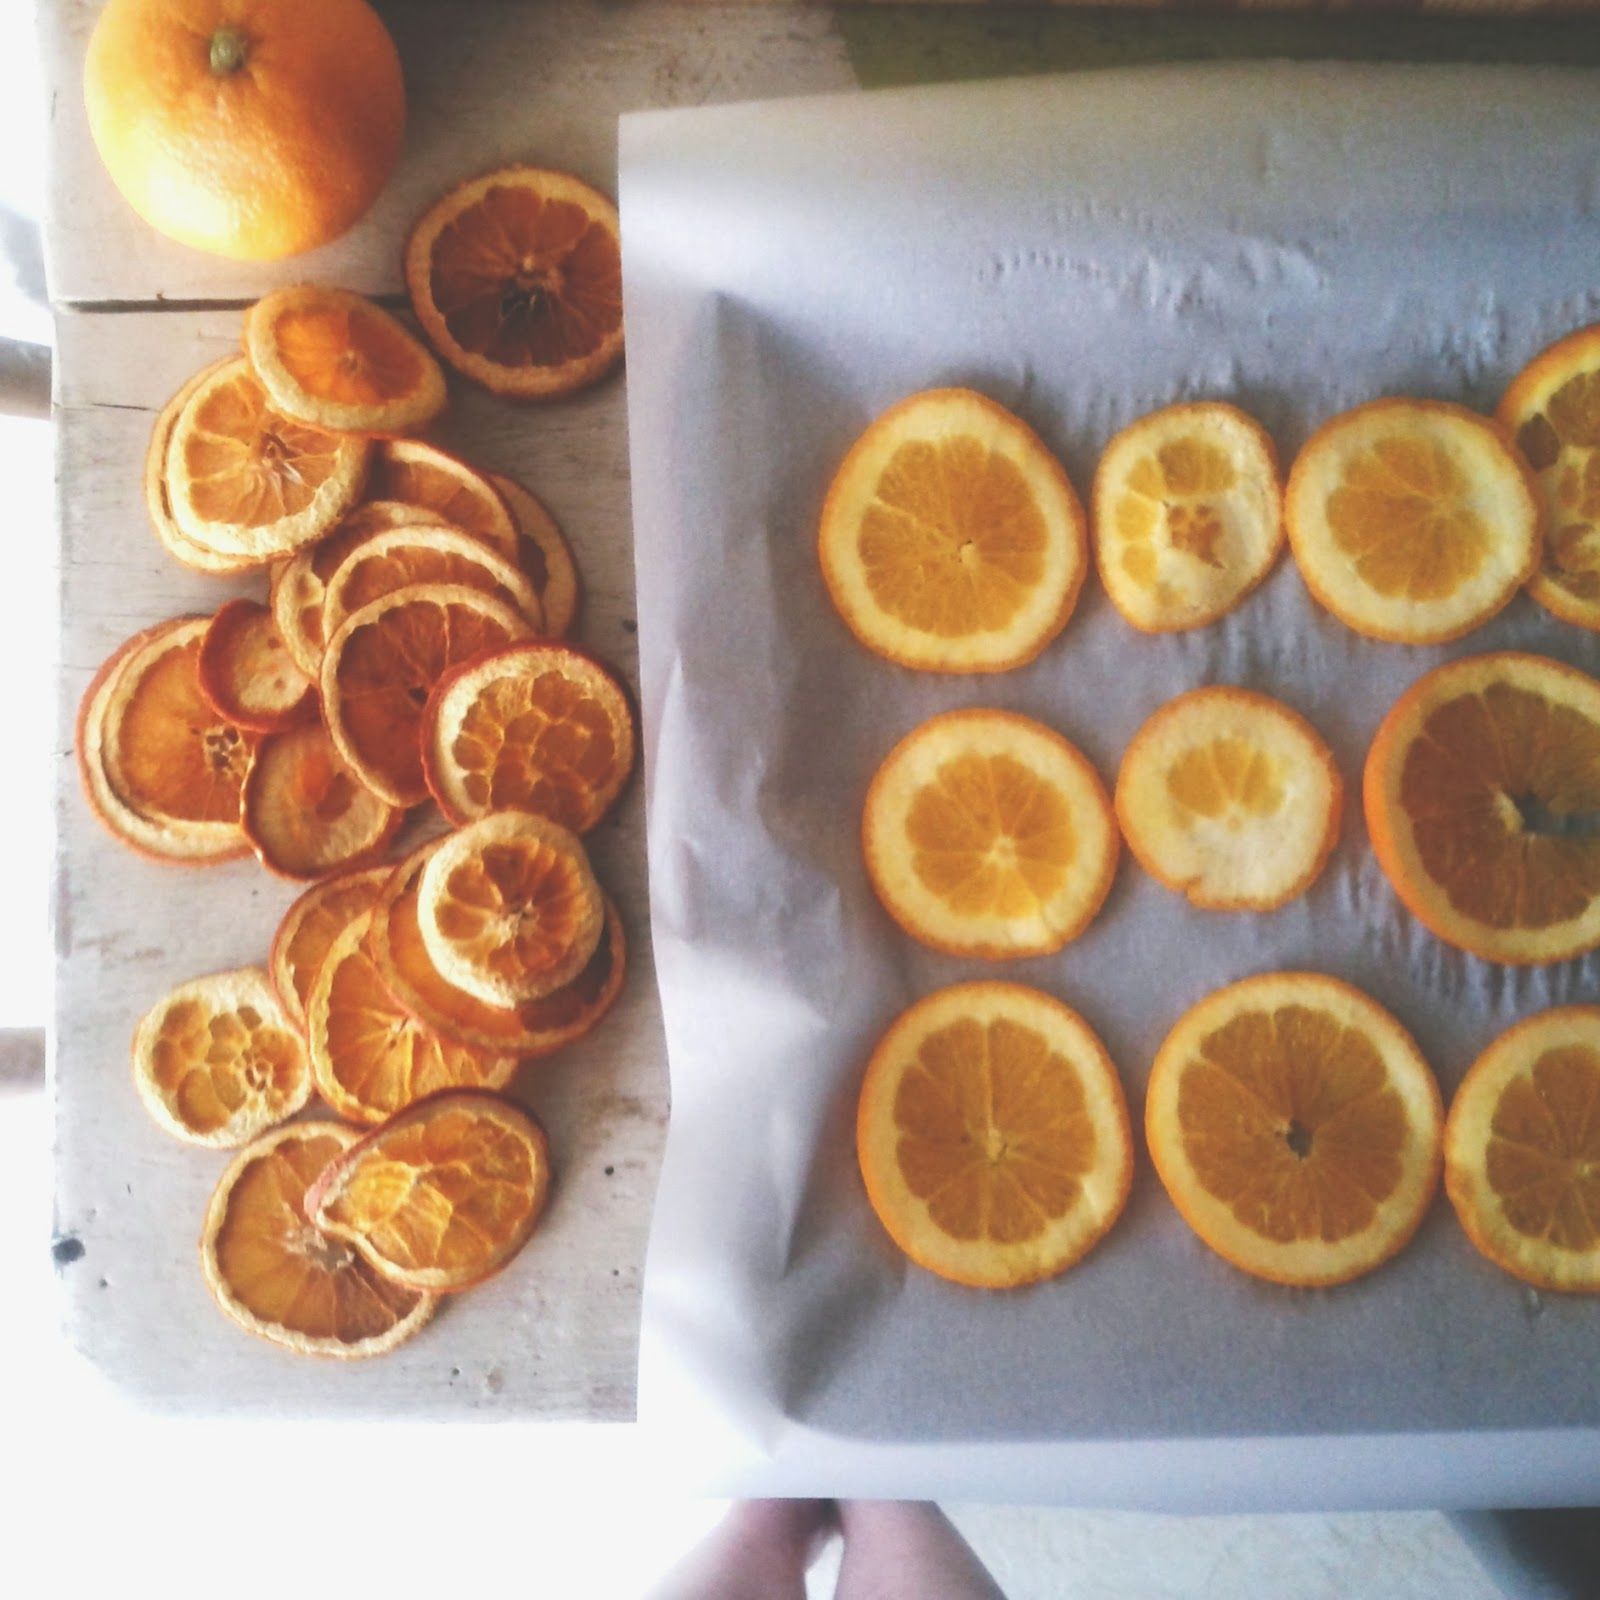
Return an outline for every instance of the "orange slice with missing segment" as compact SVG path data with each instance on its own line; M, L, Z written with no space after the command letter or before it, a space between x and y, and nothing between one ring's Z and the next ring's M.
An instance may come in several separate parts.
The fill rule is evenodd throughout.
M532 493L509 477L492 472L485 475L510 508L517 527L520 565L530 578L538 594L544 614L544 633L558 639L569 634L575 622L580 600L579 575L570 549L554 517Z
M489 544L510 560L518 559L517 529L508 506L484 474L437 446L413 439L390 439L376 444L367 494L369 499L405 502L434 512L437 520L457 528Z
M1033 659L1061 631L1072 612L1089 562L1084 510L1060 464L1028 425L994 402L967 389L942 389L912 395L882 414L852 447L829 489L821 520L818 550L829 595L848 627L869 650L908 667L945 672L1001 672Z
M295 900L284 914L271 943L268 964L273 986L286 1015L303 1034L306 1022L305 1003L320 965L337 934L353 919L370 910L390 874L390 867L381 866L342 873L319 882Z
M254 733L273 733L315 715L315 687L293 659L277 629L270 609L255 601L241 598L227 603L215 614L201 644L196 668L201 691L218 714L236 726Z

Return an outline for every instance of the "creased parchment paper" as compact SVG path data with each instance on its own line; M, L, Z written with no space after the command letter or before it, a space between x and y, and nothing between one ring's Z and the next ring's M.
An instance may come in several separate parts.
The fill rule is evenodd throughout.
M1145 411L1180 398L1226 397L1263 419L1287 460L1317 421L1362 399L1402 392L1490 407L1512 373L1549 337L1600 317L1600 80L1576 72L1266 66L1115 73L627 117L622 124L622 203L653 928L669 1047L673 1113L645 1284L640 1417L669 1431L690 1478L733 1492L876 1492L1195 1506L1568 1501L1600 1490L1600 1303L1533 1294L1475 1256L1442 1199L1402 1257L1366 1280L1331 1291L1285 1291L1234 1272L1198 1243L1167 1202L1142 1150L1129 1210L1102 1246L1062 1280L994 1295L954 1288L902 1261L871 1214L854 1163L852 1119L862 1063L884 1026L915 997L988 968L925 951L894 928L868 889L857 844L860 808L873 769L900 735L942 708L991 704L1036 716L1077 742L1109 782L1131 733L1164 700L1196 684L1249 684L1300 708L1332 744L1352 795L1338 852L1310 895L1270 916L1197 912L1124 859L1105 911L1064 953L999 969L1077 1006L1107 1042L1138 1123L1148 1062L1179 1013L1218 985L1274 967L1315 967L1360 984L1413 1029L1448 1095L1477 1051L1510 1022L1546 1006L1600 996L1596 960L1518 972L1446 949L1399 908L1368 847L1358 801L1360 764L1374 726L1404 687L1447 656L1515 645L1600 669L1600 640L1551 620L1525 599L1460 645L1428 650L1367 642L1313 605L1288 558L1246 606L1214 627L1159 639L1133 633L1092 578L1064 635L1030 668L989 679L910 674L863 652L828 606L814 553L818 509L835 465L875 413L922 386L969 383L1019 411L1061 455L1081 493L1109 434Z

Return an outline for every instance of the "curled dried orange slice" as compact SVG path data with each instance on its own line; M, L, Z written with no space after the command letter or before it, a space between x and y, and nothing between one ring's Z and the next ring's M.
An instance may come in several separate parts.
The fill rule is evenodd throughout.
M561 825L527 813L500 810L472 822L446 838L425 864L418 889L418 920L425 949L438 973L452 984L490 1005L506 1007L543 997L576 979L594 954L604 923L604 902L580 840Z
M331 1122L301 1122L271 1131L239 1154L224 1174L208 1206L201 1242L201 1262L207 1286L225 1315L252 1334L300 1353L352 1359L384 1354L414 1335L434 1314L436 1299L390 1284L350 1247L319 1232L304 1215L304 1200L315 1178L361 1138L357 1131Z
M236 599L219 608L202 641L196 666L201 690L218 715L239 727L255 733L273 733L315 714L315 687L290 654L276 626L269 608L249 599Z
M919 726L891 751L871 783L864 811L862 837L868 875L880 901L905 931L934 949L993 960L1058 951L1086 929L1108 894L1117 861L1118 835L1109 798L1088 760L1062 736L1027 718L991 709L944 713Z
M391 872L388 866L349 871L319 882L294 901L285 913L271 943L268 965L274 989L285 1013L302 1033L306 1024L305 1004L313 981L335 937L351 921L371 909Z
M477 1087L499 1089L509 1083L517 1067L516 1055L486 1053L437 1036L404 1011L388 991L366 946L371 912L355 917L335 936L311 986L307 1002L307 1044L318 1093L336 1113L352 1121L378 1124L423 1096L446 1089Z
M241 793L241 824L262 865L286 879L309 880L357 866L382 856L404 819L405 812L370 792L348 766L319 722L266 737L257 749Z
M264 969L250 967L185 982L171 991L146 1014L135 1031L132 1054L134 1080L142 1100L159 1125L186 1142L217 1148L241 1147L303 1108L311 1093L311 1075L303 1040L277 1000Z
M200 691L197 668L200 645L210 618L173 618L128 639L101 668L80 702L76 740L81 780L92 810L114 836L142 853L164 861L196 863L224 860L249 852L239 821L239 793L251 758L254 737L217 716Z
M568 645L527 641L454 669L435 688L424 719L422 753L427 785L446 816L456 824L505 808L542 814L581 834L595 827L611 807L631 772L636 746L629 699L618 681L592 657Z
M419 748L423 711L432 689L451 667L527 636L531 631L525 616L501 599L464 586L424 584L394 590L349 616L328 642L319 671L323 711L336 747L367 787L394 806L411 806L428 798Z
M947 988L925 997L899 1017L873 1051L862 1086L856 1126L858 1159L872 1207L896 1244L916 1263L951 1281L982 1288L1014 1288L1058 1275L1080 1260L1107 1234L1124 1207L1132 1181L1132 1144L1127 1107L1115 1069L1096 1035L1076 1012L1038 990L1004 982L975 982Z
M1539 566L1544 516L1532 474L1500 425L1452 403L1387 398L1357 407L1325 423L1303 447L1291 471L1284 501L1288 536L1302 578L1315 598L1355 631L1378 640L1433 644L1459 638L1501 610Z
M275 407L287 416L331 430L381 434L403 432L425 425L443 409L447 396L443 373L429 352L397 320L362 297L346 290L303 286L274 291L255 304L244 317L244 347L252 367Z
M358 499L367 475L371 445L357 436L336 433L291 419L275 408L242 356L202 379L186 401L173 426L166 459L166 491L173 521L188 540L227 558L245 558L259 564L307 545L326 534Z
M1600 1292L1600 1007L1589 1005L1547 1010L1519 1023L1495 1040L1470 1069L1453 1099L1444 1134L1445 1188L1463 1226L1476 1248L1492 1262L1537 1287L1566 1292Z
M1363 775L1367 825L1378 860L1404 905L1440 938L1489 960L1508 963L1559 962L1600 946L1600 837L1593 825L1600 808L1600 682L1562 663L1531 655L1501 652L1454 660L1424 676L1392 707L1373 739Z
M818 546L828 594L848 627L868 649L908 667L947 672L1005 671L1033 659L1061 630L1071 615L1089 563L1085 514L1062 467L1030 427L996 403L967 389L943 389L914 394L880 416L853 446L832 482L823 510Z
M486 476L510 509L517 527L520 565L532 580L543 609L545 634L558 638L568 635L576 618L580 597L578 572L569 547L554 517L532 493L508 476L490 472Z
M1411 1037L1394 1017L1358 989L1319 973L1287 972L1244 979L1210 995L1183 1015L1159 1050L1146 1091L1146 1133L1154 1165L1177 1210L1205 1243L1237 1268L1274 1282L1308 1286L1340 1284L1367 1273L1398 1252L1415 1232L1438 1186L1443 1117L1437 1083Z
M597 190L565 173L514 165L461 184L438 200L417 222L406 245L404 269L412 306L428 340L448 364L498 395L516 399L548 399L594 383L618 361L624 348L620 232L616 205Z
M376 445L367 493L370 499L402 502L434 512L436 520L457 528L489 544L510 560L518 559L517 529L508 506L483 474L437 446L413 439L390 439Z
M527 1111L500 1096L478 1090L437 1094L401 1113L332 1162L306 1197L307 1215L326 1236L349 1243L388 1282L417 1292L450 1293L470 1288L501 1271L531 1238L544 1209L550 1182L548 1143L541 1127Z
M1116 784L1115 807L1127 844L1146 871L1202 908L1267 910L1280 906L1304 892L1319 874L1337 840L1344 788L1330 751L1315 729L1293 709L1270 697L1237 688L1215 687L1192 691L1165 704L1144 723L1124 754Z

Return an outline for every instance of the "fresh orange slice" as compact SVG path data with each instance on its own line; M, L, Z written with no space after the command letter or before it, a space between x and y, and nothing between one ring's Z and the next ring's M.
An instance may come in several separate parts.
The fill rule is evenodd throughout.
M636 742L631 708L623 687L600 662L573 647L540 641L517 644L452 670L435 688L424 719L422 754L428 787L447 818L458 824L503 808L542 814L581 834L596 826L612 806L632 770Z
M1097 774L1081 752L1060 735L1027 718L993 709L946 712L919 726L890 752L870 785L861 828L867 872L880 901L905 931L935 949L994 961L1058 950L1085 931L1108 894L1118 856L1118 835L1110 801Z
M1398 1252L1412 1236L1433 1197L1439 1174L1443 1114L1437 1083L1409 1034L1387 1011L1354 987L1319 973L1283 972L1248 978L1215 992L1185 1013L1158 1051L1146 1090L1146 1136L1158 1175L1179 1212L1207 1246L1235 1266L1260 1278L1292 1285L1333 1285L1364 1275Z
M135 1031L132 1054L133 1075L140 1097L158 1124L182 1140L207 1147L230 1148L245 1145L302 1108L310 1096L312 1080L303 1040L279 1003L263 968L250 967L185 982L171 991L146 1014Z
M1539 656L1502 652L1454 660L1421 678L1391 709L1375 735L1364 770L1364 801L1368 828L1379 862L1404 905L1441 939L1489 960L1508 963L1555 963L1600 946L1600 834L1593 825L1600 810L1600 682L1572 668Z
M503 1088L516 1072L516 1056L485 1053L439 1037L407 1014L390 995L365 944L371 912L353 918L334 938L312 984L307 1001L307 1043L317 1089L332 1110L349 1120L377 1124L430 1093L457 1088Z
M1317 877L1337 841L1343 796L1343 784L1327 745L1303 717L1272 697L1237 688L1216 687L1194 690L1163 705L1143 724L1124 754L1116 784L1115 807L1125 840L1146 872L1205 909L1273 909L1302 894Z
M406 1110L333 1161L306 1196L306 1213L326 1236L348 1243L391 1284L418 1292L453 1293L472 1287L504 1269L531 1237L544 1210L551 1180L548 1143L542 1128L526 1110L500 1096L479 1090L438 1094Z
M434 350L457 371L503 397L522 400L555 398L591 384L617 364L623 349L620 225L615 203L592 187L562 172L513 165L452 188L419 219L407 242L403 269L414 312Z
M299 1353L353 1359L384 1354L417 1333L436 1310L435 1298L390 1284L350 1247L319 1232L304 1215L304 1197L317 1176L361 1138L357 1131L331 1122L301 1122L271 1131L239 1154L222 1177L208 1207L200 1248L206 1284L226 1316L249 1332Z
M278 875L295 880L311 880L381 858L404 820L405 813L369 791L346 763L321 723L313 723L265 738L256 751L241 796L241 826L263 865Z
M492 1006L456 987L439 974L423 943L417 912L418 890L422 870L440 842L432 839L403 859L382 889L374 907L366 945L391 995L411 1016L442 1037L493 1053L513 1052L522 1058L545 1056L587 1034L610 1009L621 989L626 967L626 942L619 912L609 896L605 897L605 924L594 954L575 980L541 998L512 1007Z
M567 829L543 817L512 811L492 812L449 835L425 864L418 888L418 919L424 947L438 973L450 983L490 1005L508 1007L546 996L575 980L594 955L604 924L604 902L580 840Z
M1283 544L1281 492L1276 451L1264 428L1237 408L1217 401L1172 405L1142 418L1112 438L1100 460L1093 492L1094 543L1099 574L1113 603L1133 626L1147 632L1175 631L1208 625L1238 605L1271 569Z
M321 667L320 682L324 717L339 752L368 788L394 806L410 806L428 798L420 751L420 732L424 707L433 688L452 666L527 636L531 630L523 614L496 597L463 586L423 584L397 589L350 615L327 643Z
M249 853L239 822L239 797L255 738L217 716L200 691L197 668L200 645L211 619L197 616L163 622L128 639L99 670L79 706L76 741L81 781L93 812L117 839L156 860L190 863L218 861Z
M201 643L196 669L201 691L218 715L249 732L272 733L315 715L315 687L294 661L275 625L270 609L255 601L241 598L228 602L217 611Z
M357 294L339 289L294 286L268 294L245 314L244 346L252 368L276 408L285 415L316 426L339 431L384 434L405 432L430 422L444 407L447 396L443 373L429 352L393 317Z
M580 599L579 577L572 553L553 516L532 493L508 476L490 472L486 476L510 509L517 526L520 564L534 584L544 612L544 632L552 638L566 637L575 622Z
M918 1001L895 1021L870 1056L857 1110L857 1153L869 1200L896 1245L914 1262L951 1281L982 1288L1010 1288L1057 1276L1079 1261L1104 1237L1121 1213L1130 1189L1133 1163L1128 1111L1117 1073L1097 1036L1074 1010L1038 990L1003 982L973 982L942 989Z
M188 540L224 557L248 559L258 564L311 543L331 530L362 493L372 446L358 436L336 433L288 418L274 407L242 356L202 379L183 406L169 440L166 465L166 491L173 521Z
M818 551L831 600L850 629L868 649L908 667L947 672L1003 671L1032 660L1062 630L1073 609L1089 563L1084 511L1061 465L1028 425L986 397L962 388L913 394L881 415L852 447L829 489L821 520Z
M1543 518L1535 480L1502 426L1457 405L1432 401L1385 399L1357 407L1325 423L1304 446L1290 473L1285 505L1288 536L1302 577L1316 599L1353 629L1378 640L1434 644L1462 637L1501 610L1540 564Z
M436 519L486 542L512 561L518 558L517 528L507 504L484 475L441 448L412 438L381 441L375 448L372 472L368 487L368 499L404 502L434 512Z
M1529 594L1559 619L1600 632L1600 323L1574 332L1542 351L1513 380L1498 405L1496 417L1511 433L1533 472L1547 517L1547 536L1541 564L1528 581Z
M1445 1189L1469 1238L1484 1257L1540 1289L1600 1293L1600 1007L1585 1005L1548 1010L1525 1020L1501 1035L1474 1063L1452 1101L1444 1136Z
M336 936L351 921L371 909L392 870L387 865L342 873L317 883L294 901L285 913L271 943L268 965L274 989L285 1013L303 1033L306 1025L305 1004L317 972Z

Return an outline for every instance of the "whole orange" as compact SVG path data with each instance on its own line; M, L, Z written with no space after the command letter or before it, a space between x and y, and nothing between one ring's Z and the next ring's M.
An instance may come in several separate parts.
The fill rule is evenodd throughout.
M399 58L390 34L366 0L109 0L88 44L84 93L94 140L115 183L139 214L159 231L194 247L237 259L272 260L314 248L346 230L366 211L392 172L403 138L406 102Z

